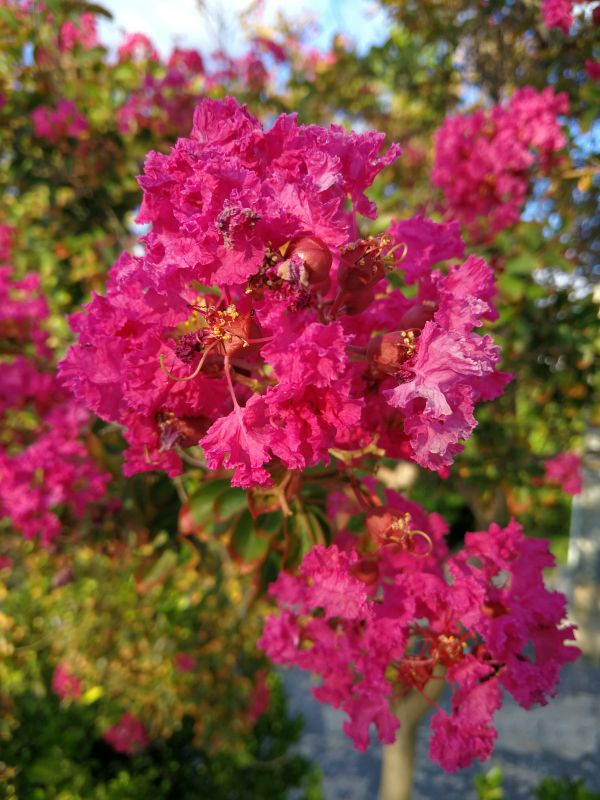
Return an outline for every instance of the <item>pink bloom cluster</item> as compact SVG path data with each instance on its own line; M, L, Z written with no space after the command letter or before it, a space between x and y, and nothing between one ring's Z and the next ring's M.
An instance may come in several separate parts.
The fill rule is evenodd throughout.
M573 0L543 0L541 5L544 24L549 28L560 28L564 34L568 34L573 22Z
M269 64L280 64L288 58L285 50L274 40L260 36L251 40L249 49L242 55L234 58L219 49L209 57L210 70L206 69L202 55L196 50L176 48L164 64L160 63L160 58L151 41L142 34L133 34L125 39L118 51L119 61L154 62L157 67L152 74L146 74L140 88L133 92L118 112L118 125L121 133L126 134L136 130L150 130L160 136L172 140L191 127L194 110L201 98L201 94L227 85L243 92L250 91L258 94L266 89L271 78Z
M0 224L0 264L4 263L9 259L12 248L12 243L15 232L15 229L11 226Z
M556 157L555 153L563 148L566 142L557 117L568 112L568 99L565 93L556 95L551 87L539 92L531 87L525 87L515 92L506 104L495 105L488 111L480 110L472 114L448 117L436 134L436 151L432 175L433 181L444 193L449 214L460 222L475 240L489 240L498 232L518 222L529 192L532 168L545 172L550 170Z
M586 72L592 80L600 81L600 62L596 62L592 60L586 60L585 64Z
M544 462L545 470L545 474L544 479L546 483L560 486L562 491L573 496L579 494L582 490L583 486L581 470L581 458L575 453L563 452Z
M271 695L266 679L266 670L260 670L255 677L255 687L254 692L249 710L249 717L255 723L261 718L268 709Z
M0 426L2 445L0 449L0 515L9 517L14 525L28 538L39 536L43 544L48 544L60 533L61 525L57 510L66 507L77 517L82 517L89 503L102 498L109 477L97 469L82 441L90 420L88 413L75 403L59 384L55 373L46 370L51 364L52 354L46 343L46 334L40 325L49 314L46 303L40 292L38 276L28 275L20 280L11 280L9 267L1 267L0 272L0 353L3 359L3 377L0 389Z
M55 667L52 679L52 689L56 695L62 699L78 699L81 695L82 687L80 679L73 675L70 670L68 664L62 662Z
M150 741L148 734L142 721L132 713L126 712L121 717L117 723L105 731L103 738L116 752L133 755L147 747Z
M93 13L85 12L75 21L68 20L61 25L59 36L59 45L61 52L68 52L74 49L78 45L85 49L90 49L98 46L99 42L96 27L96 17Z
M472 258L444 269L433 269L434 264L464 255L457 224L439 225L419 217L394 224L388 233L362 239L356 229L356 212L373 218L376 206L363 194L379 171L399 154L395 146L381 157L382 134L347 134L339 127L298 126L294 116L281 116L268 131L232 99L203 101L196 111L191 138L181 139L168 155L150 153L140 183L145 193L138 220L152 225L142 258L122 255L111 271L105 297L98 296L70 322L80 338L61 365L62 378L80 400L101 417L122 425L128 442L126 473L163 468L172 476L182 471L181 450L201 443L210 469L234 469L233 482L237 486L269 485L279 464L296 471L329 459L330 448L357 450L374 442L390 456L408 458L434 470L449 465L475 426L474 405L499 395L509 377L496 371L500 353L490 337L473 332L486 319L495 318L493 274L482 259ZM387 273L394 268L418 289L409 296L387 282Z
M288 60L288 52L282 46L272 39L263 36L259 36L252 39L249 44L249 49L243 55L233 58L227 53L223 51L218 51L212 54L211 59L216 67L208 79L208 86L213 87L223 85L227 85L258 93L265 90L272 76L270 65L275 64L281 64Z
M120 133L125 134L138 130L148 130L159 136L173 139L180 133L190 128L194 110L205 82L202 57L197 51L176 48L163 66L162 75L146 74L141 87L132 93L118 111L117 122ZM119 50L119 60L148 60L158 62L159 58L150 41L139 33L127 39Z
M439 707L431 722L430 756L449 772L490 756L496 735L492 722L505 689L526 709L554 694L562 664L577 658L579 650L567 644L573 637L573 627L561 626L565 615L565 597L544 587L542 571L555 563L544 541L525 537L520 526L512 521L505 529L493 524L487 532L467 534L463 552L448 557L444 537L447 529L439 515L428 515L417 505L388 490L386 504L367 512L363 537L342 533L331 547L317 546L306 555L296 576L282 572L269 589L281 612L267 619L260 645L275 663L298 666L322 677L322 684L312 691L317 699L341 709L349 716L343 727L360 751L368 747L372 724L382 742L393 743L399 723L391 705L412 689L427 695L429 681L445 680L452 688L449 709Z
M151 40L145 34L139 33L127 34L117 51L118 62L134 61L132 62L155 61L159 61L160 57Z
M84 138L89 129L89 124L84 115L79 112L76 105L71 101L63 99L58 102L57 108L53 109L45 105L37 107L31 114L35 136L47 139L50 143L55 143L67 137L78 139Z
M188 673L193 672L198 668L197 659L189 653L181 652L175 656L175 666L178 671L182 673Z

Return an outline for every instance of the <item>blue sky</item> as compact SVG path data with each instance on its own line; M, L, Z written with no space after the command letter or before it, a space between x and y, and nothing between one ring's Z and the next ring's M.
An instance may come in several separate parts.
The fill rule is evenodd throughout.
M215 49L215 30L208 25L198 10L197 0L104 0L104 4L114 15L114 24L102 23L102 40L112 45L120 38L119 29L146 33L164 55L175 42L183 46L196 47L206 53ZM373 43L384 39L389 26L385 13L376 8L372 0L263 0L263 20L265 25L272 25L279 11L284 11L288 17L298 17L310 12L319 23L323 33L314 41L315 46L325 49L336 30L352 38L363 50ZM248 0L205 0L205 4L212 12L221 15L227 26L227 46L231 53L239 52L243 46L243 34L239 16L248 5Z

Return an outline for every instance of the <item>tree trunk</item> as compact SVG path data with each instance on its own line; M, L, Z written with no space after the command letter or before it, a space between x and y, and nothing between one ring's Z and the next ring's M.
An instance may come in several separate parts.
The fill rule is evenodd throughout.
M424 716L431 707L431 703L419 692L411 690L404 698L394 704L393 711L400 721L401 725L397 733L396 741L392 744L383 746L380 784L378 800L410 800L412 793L417 733L419 724ZM435 701L441 696L445 683L441 676L430 681L425 688L425 693L429 699Z

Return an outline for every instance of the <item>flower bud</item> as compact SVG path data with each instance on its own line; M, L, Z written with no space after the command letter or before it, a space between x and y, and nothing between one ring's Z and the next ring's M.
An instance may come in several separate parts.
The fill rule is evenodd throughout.
M393 259L389 251L391 242L389 237L383 234L375 237L369 237L349 244L342 248L340 263L337 275L338 283L341 290L347 292L359 292L372 287L385 276L386 268L393 266Z
M389 538L388 533L392 528L392 526L398 517L398 514L389 509L380 507L370 510L366 517L365 524L366 530L370 537L381 543L387 542Z
M369 288L364 290L355 292L339 292L333 304L331 311L332 317L336 317L338 314L351 315L360 313L368 307L374 299L374 292Z
M371 340L367 347L367 357L370 363L379 371L386 374L395 374L400 371L404 363L413 356L416 350L415 335L413 331L401 330L376 337Z
M255 351L257 347L251 344L251 340L260 339L262 334L251 310L239 313L233 305L223 311L217 311L210 321L209 335L219 341L218 350L222 355L233 356L242 351L247 354Z
M366 559L364 558L352 565L351 570L352 575L359 580L369 586L375 584L379 578L379 568L377 562L371 559Z
M332 256L331 252L327 246L322 240L315 236L309 235L303 235L291 240L290 244L286 253L287 258L295 256L301 259L308 275L308 283L312 286L320 286L324 284L328 284L329 274L332 263Z
M433 304L429 305L418 303L406 311L399 320L399 327L406 330L411 329L422 329L426 322L430 321L433 317L435 312L435 308Z
M387 374L395 374L406 359L406 354L407 350L406 343L407 333L404 331L399 331L378 336L370 340L367 347L367 357L370 363L380 372Z

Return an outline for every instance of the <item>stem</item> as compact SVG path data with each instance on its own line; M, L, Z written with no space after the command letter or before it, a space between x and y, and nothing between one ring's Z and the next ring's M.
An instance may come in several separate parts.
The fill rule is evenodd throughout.
M184 382L192 380L199 374L207 357L213 348L216 346L217 342L213 342L204 352L198 364L192 373L186 376L180 377L176 376L166 368L164 361L164 354L160 353L159 360L160 366L162 370L167 376L171 380L179 382Z
M424 716L431 707L431 702L439 698L445 686L445 681L440 679L440 674L436 675L434 669L434 677L426 684L423 695L415 690L409 691L402 699L394 703L393 710L401 723L395 742L382 748L382 760L378 800L410 800L412 792L416 751L416 743L419 724Z

